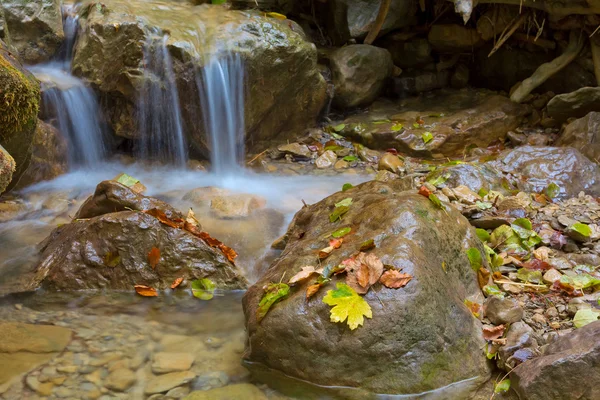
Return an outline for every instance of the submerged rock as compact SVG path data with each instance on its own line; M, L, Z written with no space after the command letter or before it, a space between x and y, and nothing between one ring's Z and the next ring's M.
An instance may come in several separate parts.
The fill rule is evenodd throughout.
M0 145L0 195L7 188L10 183L12 179L13 174L15 170L15 162L11 155Z
M116 182L103 182L98 187L95 194L83 204L74 221L58 227L40 245L40 261L34 271L34 277L26 288L31 289L41 286L53 290L107 289L133 290L134 285L147 285L159 290L168 288L178 277L189 281L208 277L218 288L227 289L240 289L248 284L240 269L231 263L219 250L209 246L201 239L186 230L168 226L152 215L135 210L146 210L157 208L162 211L171 219L182 218L181 214L158 200L143 196ZM159 252L158 263L154 266L150 265L149 254L155 247Z
M64 40L63 22L61 12L61 1L55 0L2 0L1 5L4 12L4 16L9 33L10 44L17 49L22 60L28 64L35 64L48 61L57 53Z
M482 296L465 252L472 247L483 249L468 221L452 208L443 211L437 208L426 198L411 191L401 192L404 185L400 180L385 183L373 181L333 195L298 212L287 232L288 240L282 255L244 296L244 310L247 322L248 340L244 361L256 378L287 392L293 392L295 386L305 381L315 385L344 387L348 390L375 393L414 394L437 389L458 382L456 398L468 398L471 391L488 378L489 371L482 348L481 324L469 312L463 301L470 296ZM343 245L320 263L324 267L338 265L344 260L356 254L364 240L374 239L376 247L369 252L379 257L383 263L414 277L403 289L388 289L378 284L363 297L372 308L373 318L365 320L364 325L352 331L344 324L330 322L330 307L321 301L328 291L345 278L337 275L312 298L306 301L306 289L311 280L292 288L289 296L272 306L265 318L258 322L256 312L266 284L287 279L307 265L316 265L319 249L326 247L331 233L342 227L351 227L352 232L344 238ZM329 216L336 204L349 196L353 202L340 222L330 223Z
M200 391L195 391L184 397L184 400L231 400L235 399L254 400L267 400L267 396L254 385L246 383L239 384L235 384L213 389Z
M598 160L600 157L600 112L591 112L584 117L576 120L567 125L563 132L555 143L556 146L567 146L575 148L580 151L591 160Z

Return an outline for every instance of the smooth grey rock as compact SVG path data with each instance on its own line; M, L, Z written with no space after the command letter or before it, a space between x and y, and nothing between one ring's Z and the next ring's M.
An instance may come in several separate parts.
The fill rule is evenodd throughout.
M600 111L600 87L584 87L573 92L557 95L548 102L547 106L548 116L549 116L561 122L573 117L580 118L593 111Z

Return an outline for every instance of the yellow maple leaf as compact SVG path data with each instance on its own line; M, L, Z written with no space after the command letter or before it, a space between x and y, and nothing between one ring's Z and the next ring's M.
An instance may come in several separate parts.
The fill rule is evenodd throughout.
M323 300L324 303L333 307L330 311L330 318L331 322L336 322L343 323L347 318L347 323L351 330L363 325L364 321L364 317L372 318L372 310L368 303L349 286L343 283L336 283L337 290L329 290Z

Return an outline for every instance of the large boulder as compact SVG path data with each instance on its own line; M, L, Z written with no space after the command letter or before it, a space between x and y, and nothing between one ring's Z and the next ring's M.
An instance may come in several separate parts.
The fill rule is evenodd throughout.
M40 86L37 80L27 71L23 67L19 60L13 56L4 44L0 41L0 143L12 156L16 164L16 170L13 176L13 185L28 167L32 152L32 144L37 122L40 98Z
M132 290L135 285L146 285L158 289L167 289L176 279L181 278L188 282L195 279L210 278L219 289L242 289L248 284L240 269L229 261L226 255L186 229L169 226L168 221L183 217L177 211L168 207L158 209L167 215L167 223L163 217L158 217L136 210L145 207L159 208L162 202L137 194L127 187L115 182L102 182L96 192L80 209L77 219L56 229L40 245L40 261L34 271L34 276L26 289L33 289L40 286L52 290L111 289ZM158 248L158 263L151 264L150 252L157 253ZM121 210L127 203L133 206ZM113 209L103 214L113 204Z
M549 101L547 107L548 115L558 121L564 121L571 117L580 118L593 111L600 111L600 87L584 87L573 92L557 95Z
M15 170L15 162L11 155L0 145L0 194L5 191L12 179L13 174Z
M28 64L35 64L48 61L57 53L65 38L63 28L60 0L3 0L1 4L3 9L7 28L10 33L10 42L18 51L23 61Z
M515 177L518 188L526 192L541 192L552 183L560 187L559 198L567 198L577 196L582 190L588 194L596 196L600 195L600 167L591 161L576 149L568 147L545 147L524 146L502 152L497 160L490 162L492 166Z
M481 293L466 254L469 248L483 249L468 221L453 208L441 210L426 198L413 191L402 191L404 185L395 180L387 183L372 181L328 197L316 204L302 208L295 216L286 234L287 244L281 256L246 294L243 303L247 324L248 340L243 362L257 378L290 393L302 381L323 387L346 387L345 399L353 391L355 398L369 398L366 393L393 394L415 394L455 385L455 398L467 398L475 388L489 377L489 369L482 351L484 344L479 321L473 317L463 302L467 298L477 299ZM366 319L363 326L351 331L348 325L330 322L330 307L323 303L323 296L345 278L339 275L308 300L305 293L311 279L291 289L289 296L273 306L261 322L257 321L257 309L266 284L288 279L307 265L332 267L355 255L363 242L373 238L376 247L369 252L379 257L383 264L414 276L407 286L401 289L389 289L378 284L364 296L372 311L372 319ZM345 236L342 246L319 264L319 249L326 247L332 232L342 227L351 227L351 233ZM335 204L349 197L352 203L339 222L331 223L329 217Z
M521 400L540 400L553 399L576 400L590 400L600 398L600 340L600 321L591 323L560 338L546 347L543 355L518 366L511 373L512 388L517 392Z
M331 56L330 62L335 90L333 102L338 108L349 108L368 105L378 97L383 89L387 79L391 77L393 69L393 63L390 53L385 49L369 45L362 44L345 46L335 51Z
M591 160L598 160L600 156L600 112L591 112L584 117L576 120L567 125L564 130L555 143L558 146L567 146L575 148L580 151Z
M209 144L205 135L197 82L203 82L199 70L214 58L227 54L239 55L243 60L247 83L254 83L245 86L245 130L247 143L285 137L314 123L326 100L326 84L317 67L317 55L315 46L304 38L301 28L291 21L268 17L261 12L229 10L225 7L207 4L198 6L185 3L134 0L124 1L93 2L91 7L82 8L79 37L74 50L73 73L92 83L106 100L110 122L117 135L130 138L140 137L136 121L137 111L136 100L144 84L144 45L157 32L168 32L167 48L171 57L182 109L183 129L193 146L199 151L207 153ZM154 12L156 6L161 8L159 13ZM156 75L151 79L162 79Z
M55 127L40 120L37 125L33 140L33 147L31 160L25 172L20 178L15 187L20 189L41 181L51 180L67 172L68 150L66 141Z

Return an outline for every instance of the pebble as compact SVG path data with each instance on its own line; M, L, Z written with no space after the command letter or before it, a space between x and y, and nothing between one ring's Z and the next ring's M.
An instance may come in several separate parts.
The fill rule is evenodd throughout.
M136 381L136 377L135 373L130 370L125 368L121 368L113 371L108 376L105 381L104 386L109 389L117 391L124 391L131 387Z
M551 284L555 282L556 281L561 279L562 275L559 271L553 268L545 272L543 276L543 281L546 283Z
M499 298L495 296L488 297L484 305L485 314L490 321L496 325L507 324L520 321L523 317L523 310L515 300L511 298Z
M173 352L161 352L154 354L151 368L153 373L158 374L180 371L185 371L190 369L194 361L194 357L191 353Z
M183 372L174 372L161 375L150 378L146 385L145 392L147 394L154 394L166 392L174 388L182 385L189 382L196 377L195 373L188 371Z
M224 386L228 384L230 380L229 376L225 372L221 371L214 371L216 372L211 372L198 376L192 383L192 390L207 390Z
M322 155L317 158L315 162L315 166L320 169L323 169L332 167L335 163L337 159L337 155L332 151L330 150L326 150Z

